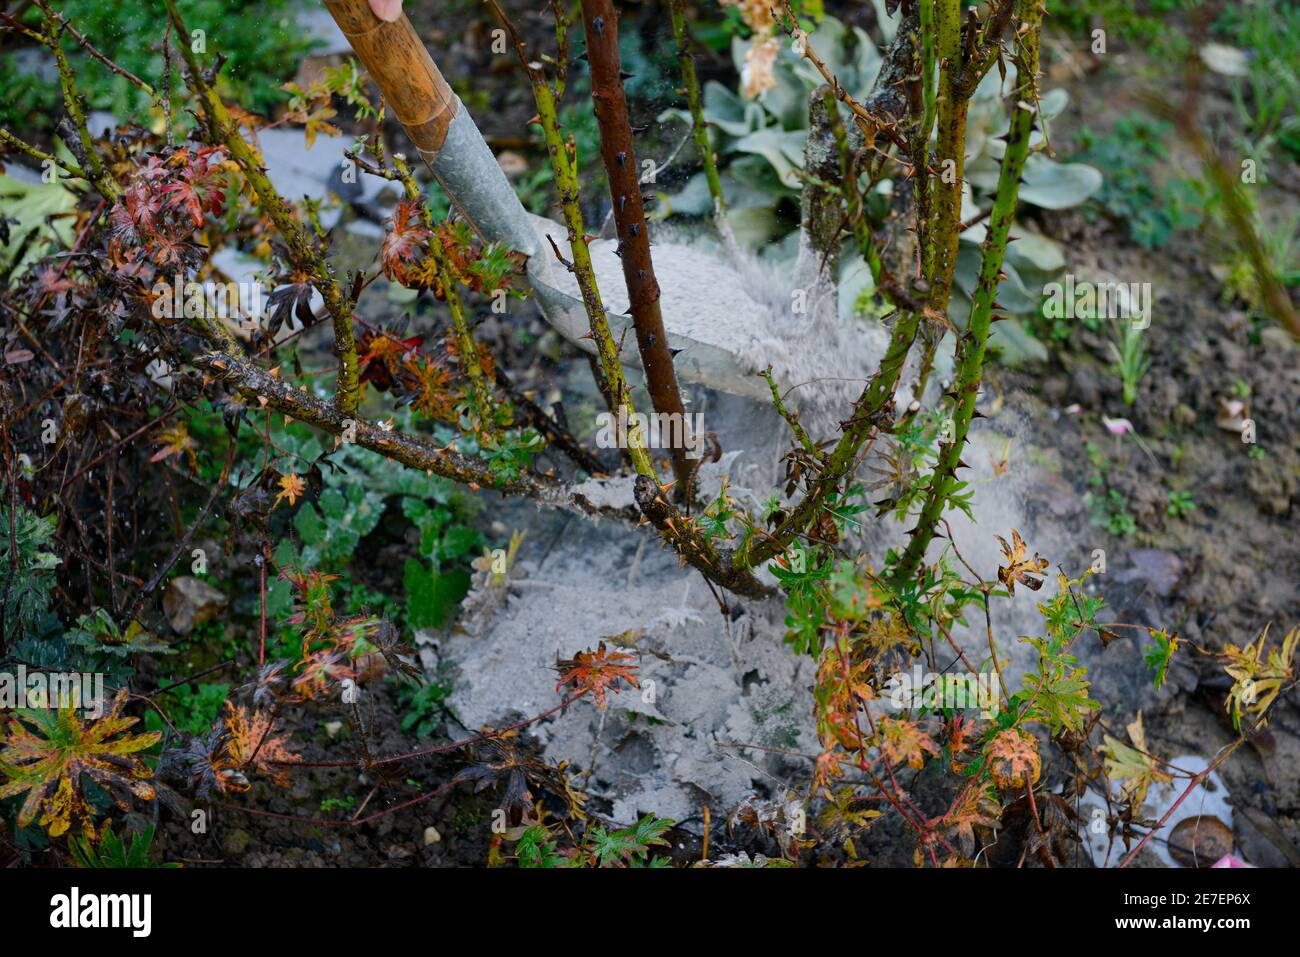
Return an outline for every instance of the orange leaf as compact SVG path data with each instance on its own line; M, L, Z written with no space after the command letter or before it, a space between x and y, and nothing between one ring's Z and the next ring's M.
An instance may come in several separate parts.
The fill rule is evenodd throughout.
M921 769L924 765L926 752L937 756L941 751L929 734L917 723L899 719L881 718L877 723L878 737L878 745L882 754L891 766L905 761L910 768Z
M281 490L276 497L276 504L282 499L287 498L290 506L295 505L297 500L305 494L305 484L301 477L293 473L280 476L277 484Z
M635 673L636 669L635 656L629 653L608 651L602 640L597 650L578 652L573 659L557 659L556 670L561 674L556 686L557 692L567 684L572 684L576 695L592 693L599 708L605 708L607 690L618 690L619 681L625 681L633 687L639 687Z
M1027 775L1031 784L1037 781L1040 773L1040 761L1035 738L1012 727L999 732L987 746L990 771L995 784L1002 790L1009 790L1023 785Z

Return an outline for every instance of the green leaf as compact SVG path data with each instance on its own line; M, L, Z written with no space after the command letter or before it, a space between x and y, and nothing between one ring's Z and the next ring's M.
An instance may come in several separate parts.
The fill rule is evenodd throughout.
M556 868L564 866L564 859L560 857L547 829L541 825L534 825L525 830L516 845L516 854L521 868Z
M657 212L663 216L675 214L691 216L702 216L712 212L713 202L705 173L701 172L694 175L681 190L674 194L658 193L661 209Z
M5 626L19 637L36 638L41 623L50 607L50 595L56 581L53 571L61 561L44 547L53 539L55 514L42 518L20 506L13 518L17 565L7 560L0 564L0 588L7 597L7 605L14 624ZM10 514L8 508L0 510L0 527L7 533L10 526Z
M759 155L768 161L776 171L783 185L791 189L798 189L800 185L799 173L802 168L805 133L801 131L787 131L769 127L740 138L733 146L734 151Z
M419 561L410 558L405 564L404 575L407 608L406 612L407 624L413 629L431 627L440 628L445 627L457 607L468 592L471 578L468 572L459 569L441 575Z
M155 833L155 826L150 824L143 831L121 838L114 834L111 823L104 828L97 845L85 834L73 835L69 841L70 849L79 866L86 868L177 868L180 864L170 863L158 865L151 863L149 855Z
M294 526L303 544L301 562L308 567L331 566L349 559L354 553L361 539L376 527L383 513L383 495L366 487L360 480L344 478L351 483L344 487L328 486L319 497L320 515L310 506L299 508L294 517ZM327 478L327 483L340 480Z
M1158 691L1165 682L1168 669L1180 643L1176 635L1172 637L1165 631L1159 630L1151 632L1151 637L1155 641L1155 645L1146 649L1144 653L1144 660L1148 668L1153 674L1153 688Z
M29 265L41 257L51 242L71 242L73 229L69 219L47 219L70 210L76 206L75 196L60 182L33 184L21 181L7 174L0 174L0 207L11 222L9 243L0 245L0 272L7 270L30 236L34 235L34 239L24 252L11 278L17 281Z
M1086 668L1060 668L1050 675L1026 674L1024 680L1025 687L1034 701L1034 710L1049 726L1054 734L1067 729L1077 733L1082 730L1082 712L1099 710L1099 705L1086 695L1090 684L1086 677Z
M483 539L481 534L475 529L462 524L451 524L443 536L436 555L440 562L453 562L478 553L481 549Z
M760 127L762 123L762 109L757 104L747 103L739 96L720 83L710 80L704 84L702 101L704 119L711 125L716 127L728 136L739 138Z
M1101 172L1094 167L1081 163L1058 163L1039 154L1033 154L1026 162L1019 197L1021 201L1049 209L1064 209L1079 205L1097 193L1102 188L1103 180Z
M269 619L277 619L290 613L293 605L293 585L280 577L269 567L267 578L267 614ZM275 564L282 568L298 567L302 564L292 543L287 540L282 540L273 553Z
M589 834L590 849L600 866L606 867L642 861L651 846L656 845L668 846L668 841L660 836L673 826L673 820L659 819L648 813L632 827L611 832L599 827L592 828Z
M1057 241L1018 224L1013 224L1010 231L1012 239L1008 246L1008 256L1025 265L1050 273L1063 269L1066 262L1062 247Z

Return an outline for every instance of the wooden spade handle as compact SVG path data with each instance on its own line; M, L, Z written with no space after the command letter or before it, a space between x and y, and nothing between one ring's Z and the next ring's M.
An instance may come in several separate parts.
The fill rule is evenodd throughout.
M324 0L325 5L344 34L368 73L382 92L389 107L426 160L432 162L443 145L449 126L459 107L459 100L448 85L404 13L395 22L386 22L375 16L366 0Z

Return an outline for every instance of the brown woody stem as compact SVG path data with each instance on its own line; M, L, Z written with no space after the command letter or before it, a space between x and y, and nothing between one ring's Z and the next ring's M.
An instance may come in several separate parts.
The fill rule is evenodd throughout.
M549 477L523 474L511 480L495 474L487 461L445 448L440 448L419 437L390 429L342 411L247 360L223 352L215 351L195 356L192 361L195 366L227 384L238 392L298 421L336 436L346 435L358 445L404 465L448 478L476 490L486 487L504 494L529 496L542 503L589 515L600 514L627 519L635 517L632 509L596 509L570 486Z
M660 290L654 270L626 98L623 86L618 41L617 15L612 0L583 0L582 8L591 76L592 99L600 134L602 156L610 188L620 256L642 365L654 411L686 422L686 417L660 308ZM684 443L670 450L680 498L689 498L693 470L686 454L692 438L683 433Z

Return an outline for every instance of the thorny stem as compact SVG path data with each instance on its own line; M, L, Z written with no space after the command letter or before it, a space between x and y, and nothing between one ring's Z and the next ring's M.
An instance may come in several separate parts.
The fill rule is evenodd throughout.
M636 422L630 391L599 292L590 255L580 201L577 167L572 142L566 144L560 132L554 94L539 66L530 61L513 25L495 0L488 0L491 9L510 35L532 85L538 110L537 122L541 125L557 186L573 261L562 263L573 272L579 286L604 380L607 401L618 404L610 410L617 416L625 411L629 420ZM707 578L739 593L755 597L765 595L770 591L749 573L747 566L735 564L731 552L719 552L666 500L640 428L633 427L625 435L627 450L637 477L634 493L639 508L683 561L689 562Z
M573 509L589 515L594 511L587 502L560 482L544 476L521 475L510 480L494 473L487 461L443 448L437 448L421 438L388 429L363 419L344 415L335 405L322 402L305 390L297 388L246 360L218 351L196 356L192 361L194 365L265 405L304 423L336 435L342 434L349 424L355 425L355 443L402 464L451 479L476 490L484 486L506 494L528 495L546 504Z
M289 205L275 189L264 170L260 156L245 139L220 98L205 79L197 58L189 46L184 43L177 45L189 71L190 85L199 98L213 136L224 143L256 195L259 206L271 219L285 243L291 261L295 267L310 275L313 285L320 293L333 324L335 351L340 361L334 402L341 413L354 413L358 407L360 390L357 353L352 323L352 305L345 296L325 257L295 218ZM179 35L190 36L174 0L165 0L169 16Z
M711 540L699 532L693 521L684 517L666 498L667 489L648 476L641 475L637 477L634 491L637 504L648 521L658 529L663 540L676 551L681 561L688 562L701 571L707 578L745 597L762 598L771 594L772 590L753 577L748 566L740 564L735 553L717 550Z
M838 120L838 105L829 86L822 86L813 90L809 97L808 116L809 121L804 154L803 187L801 191L801 249L806 248L808 256L815 257L811 273L818 286L818 296L834 293L838 272L841 230L844 222L841 210L841 181L846 174L833 120Z
M766 381L771 391L773 403L777 411L787 423L794 435L804 449L814 460L823 461L825 457L824 452L814 443L800 423L796 413L786 409L778 387L772 375L770 365L761 375Z
M669 6L681 73L689 111L692 118L692 134L696 150L703 167L710 194L713 200L715 216L720 219L725 210L725 202L715 156L709 140L708 125L703 116L700 88L691 49L692 38L684 14L682 0L670 0Z
M1016 53L1018 75L1013 112L993 208L984 245L978 282L966 331L959 341L953 396L952 439L940 446L939 456L929 480L928 493L907 548L896 569L892 582L897 586L911 578L925 556L937 524L957 482L955 470L963 465L961 456L974 414L1009 231L1016 209L1022 173L1027 159L1036 110L1035 94L1038 65L1038 38L1042 12L1037 0L1020 0L1019 13L1023 26Z
M921 359L913 394L917 402L916 411L919 411L919 403L923 400L928 383L934 367L934 361L939 343L942 338L942 329L930 328L924 336L921 354ZM910 410L908 418L912 417Z
M53 11L45 0L36 0L37 4L47 16L56 20L59 24L86 52L91 57L113 73L121 77L150 97L161 110L163 104L159 94L154 88L127 69L116 63L98 49L82 34L73 26L63 14Z
M84 104L80 93L76 88L74 74L59 41L59 21L47 4L40 0L39 5L46 17L45 30L46 45L55 57L64 104L75 128L91 181L105 198L115 200L120 194L120 187L116 181L106 170L95 148L86 118Z
M801 532L806 529L820 511L826 500L852 471L864 442L886 422L904 363L917 331L919 312L906 312L896 320L887 349L878 369L854 405L852 413L839 440L806 495L773 535L738 549L735 561L744 567L753 568L778 554Z
M848 427L828 459L828 463L792 515L773 535L741 547L724 558L684 527L672 512L654 501L660 497L653 467L647 457L634 432L629 443L634 466L647 483L637 483L637 500L643 508L650 504L654 514L647 514L670 544L702 571L712 563L705 575L724 585L742 575L740 581L760 593L767 591L749 576L749 571L781 552L813 520L827 498L853 468L864 443L877 430L895 390L918 327L919 311L911 308L897 320L883 362L855 405ZM486 0L511 36L537 99L538 115L550 154L574 261L565 264L575 272L591 325L591 331L610 390L630 413L632 407L615 346L595 284L578 199L576 170L568 146L560 136L554 97L538 66L529 60L509 20L495 0ZM836 98L846 102L861 126L869 117L871 131L890 122L861 106L827 73ZM721 561L725 577L715 577ZM902 48L893 55L906 57ZM695 547L683 548L687 541Z
M918 41L920 45L921 95L921 114L918 125L912 128L911 162L917 175L912 180L916 206L915 224L920 255L920 273L929 282L935 274L935 259L936 243L931 239L937 224L932 222L935 193L931 164L930 138L936 121L938 106L936 87L938 59L935 0L918 0ZM937 346L943 330L932 325L923 330L920 368L913 394L918 404L922 400ZM913 412L909 409L904 418L909 420ZM959 235L963 228L958 224L955 230ZM946 314L946 297L943 308Z
M566 87L569 56L569 37L570 19L565 10L566 0L551 0L552 13L555 24L555 31L557 43L557 54L555 58L556 74L553 88L555 99L562 100Z
M937 117L938 132L934 160L938 167L938 180L932 183L936 220L931 234L932 244L926 255L934 257L931 278L931 303L937 309L945 312L951 288L960 235L959 230L962 187L964 181L965 145L969 96L964 94L961 78L962 55L961 42L961 0L937 0L936 53L940 63ZM929 170L921 170L920 175L929 177Z
M555 103L548 87L535 87L538 112L560 195L572 260L568 265L576 278L587 315L607 393L607 400L612 400L611 411L616 417L625 412L628 420L636 421L631 393L619 355L619 345L614 338L597 284L580 205L578 180L571 150L573 144L564 142L559 129ZM640 475L655 477L657 473L640 429L630 429L624 437L634 470Z
M606 397L616 418L625 409L629 419L635 420L631 395L619 357L619 348L614 339L600 295L590 254L580 202L579 186L575 160L560 131L555 96L539 65L529 59L513 24L495 0L487 0L492 11L511 37L522 65L532 85L538 111L536 120L541 126L560 200L561 211L567 228L572 260L563 264L576 276L607 391ZM640 430L632 429L626 435L629 456L637 473L657 480L657 475Z
M854 469L865 443L892 419L892 402L908 355L916 337L923 308L899 283L884 286L898 309L884 357L856 402L839 440L803 498L773 534L738 547L735 563L753 569L781 552L814 521L828 499ZM835 98L849 107L869 149L876 135L882 133L905 148L907 144L899 135L892 109L905 110L908 104L894 101L892 85L905 79L913 70L916 50L912 38L903 30L890 49L874 90L864 106L846 93L803 36L787 2L785 10L804 55L823 75ZM857 242L878 280L883 271L867 226L851 220ZM836 110L828 109L830 123L844 163L853 155ZM848 190L853 193L856 184L849 183Z
M0 128L0 142L31 157L39 162L59 167L73 177L91 182L92 178L90 174L73 162L55 157L20 139L6 129Z
M618 47L618 18L612 0L581 0L591 78L591 96L600 134L601 153L607 176L619 242L617 246L629 298L629 306L648 390L654 411L684 424L687 420L660 306L660 289L655 274L641 191L639 168L634 148ZM695 441L682 429L680 442L670 449L679 500L690 501L693 472L687 453Z
M799 51L818 71L831 87L834 96L850 110L868 145L872 144L878 135L883 135L899 146L904 146L905 142L896 128L896 118L886 110L873 107L870 96L866 104L859 102L841 86L838 80L808 42L808 37L800 27L788 0L782 0L783 11L788 22L787 30L799 45ZM881 86L878 79L877 90ZM886 68L882 66L882 75Z
M859 187L858 160L839 112L833 90L828 86L822 86L826 115L839 152L841 189L844 195L847 222L858 249L868 264L874 282L878 284L880 280L881 259L872 236L871 224L863 208L863 194Z
M918 132L922 143L928 148L928 140L936 119L936 77L937 55L935 27L935 0L918 0L919 36L922 53L923 114L921 126ZM927 168L922 164L921 169Z
M931 171L926 165L920 169L925 179L917 193L935 206L933 230L924 221L923 268L931 284L931 307L945 315L953 281L961 230L961 198L963 193L968 109L978 84L1000 54L1000 40L1018 0L999 0L983 30L973 7L965 8L968 17L964 30L961 19L963 6L960 0L935 0L934 47L932 51L929 36L923 36L924 82L931 83L933 56L938 59L937 139L934 160L938 165L938 182L929 179ZM933 114L927 104L921 144L927 144ZM933 342L927 342L926 375L939 337L935 334ZM921 3L921 17L929 15L926 3ZM923 205L923 220L928 220L929 210ZM1029 21L1022 13L1022 24Z
M163 115L167 146L174 146L174 130L172 114L171 90L172 63L170 46L173 26L169 18L163 36L161 48L163 64L162 89L159 101Z

